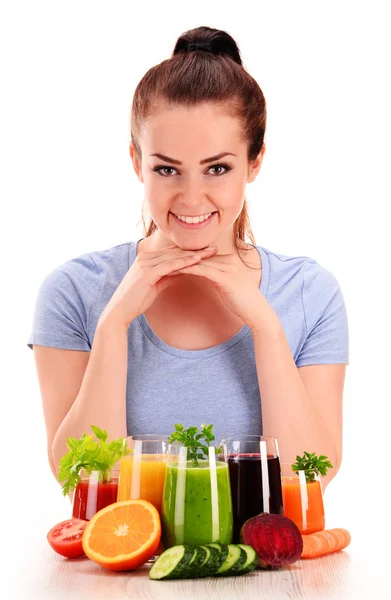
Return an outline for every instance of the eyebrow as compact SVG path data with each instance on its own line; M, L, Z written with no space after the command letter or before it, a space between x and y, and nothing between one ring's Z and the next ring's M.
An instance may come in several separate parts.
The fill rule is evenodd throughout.
M230 152L223 152L219 154L209 158L201 160L200 163L202 165L208 163L213 162L222 158L227 155L238 156ZM150 155L159 158L164 161L168 163L176 164L177 165L181 165L182 163L181 161L174 159L158 153L155 153Z

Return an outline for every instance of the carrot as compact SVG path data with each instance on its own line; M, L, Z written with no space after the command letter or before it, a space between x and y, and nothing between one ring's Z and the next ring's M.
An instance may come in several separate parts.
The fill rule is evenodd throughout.
M303 550L301 555L301 559L315 558L327 554L339 551L343 549L349 545L351 541L351 536L347 530L339 528L334 528L336 529L325 530L306 535L302 535L303 541Z

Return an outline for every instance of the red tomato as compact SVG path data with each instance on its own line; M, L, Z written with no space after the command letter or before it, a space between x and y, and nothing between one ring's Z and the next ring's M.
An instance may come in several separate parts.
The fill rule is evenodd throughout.
M60 555L69 558L75 558L83 556L85 554L82 547L82 537L84 529L88 522L77 518L72 518L58 524L51 529L47 535L47 538L52 548Z

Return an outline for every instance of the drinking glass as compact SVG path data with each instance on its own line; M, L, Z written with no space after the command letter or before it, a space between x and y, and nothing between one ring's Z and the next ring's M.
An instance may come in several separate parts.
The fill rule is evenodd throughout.
M82 468L79 473L81 480L77 485L73 494L72 507L72 517L85 520L89 520L101 509L117 501L117 497L119 473L119 469L113 469L105 472L104 479L101 472L97 471L88 472Z
M228 464L223 459L217 460L216 450L215 446L209 446L207 456L193 460L192 450L179 443L169 445L166 474L164 488L162 513L163 536L165 547L183 544L203 544L217 542L229 544L232 540L232 505L229 479Z
M312 474L313 480L308 481L304 470L294 471L290 463L282 463L281 468L284 515L292 520L297 526L302 534L308 534L323 530L325 527L325 516L321 480L321 476L316 474Z
M156 441L166 441L168 444L168 438L170 434L158 434L153 433L149 434L133 434L125 438L124 441L136 440L140 440L149 441L147 440Z
M117 500L120 501L132 499L143 499L153 504L162 518L162 501L168 445L167 435L159 434L131 435L124 439L131 454L122 457L119 462L119 479ZM161 543L155 555L160 554L164 549Z
M221 445L229 467L230 481L232 497L233 519L234 526L233 533L233 543L240 543L240 530L245 521L261 513L283 514L283 508L280 467L278 445L276 438L267 436L251 435L241 435L234 437L228 437L222 440Z

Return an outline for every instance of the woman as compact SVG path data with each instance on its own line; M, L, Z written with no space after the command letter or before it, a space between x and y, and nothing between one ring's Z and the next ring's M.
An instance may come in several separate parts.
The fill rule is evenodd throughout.
M348 328L343 298L335 277L311 258L282 256L255 244L246 209L245 187L258 176L265 150L266 107L261 88L243 68L237 44L228 33L203 26L180 35L171 58L150 69L137 86L132 107L130 154L136 174L145 187L145 198L152 220L143 239L69 260L47 276L39 292L29 346L34 349L47 432L49 461L54 475L61 456L66 452L66 438L88 432L92 423L107 429L111 438L146 432L171 433L175 423L192 424L213 423L217 441L224 436L250 433L274 436L278 438L281 462L291 462L305 450L327 455L334 466L323 480L326 486L340 466L342 450L342 398L348 351ZM253 244L244 242L247 233Z

